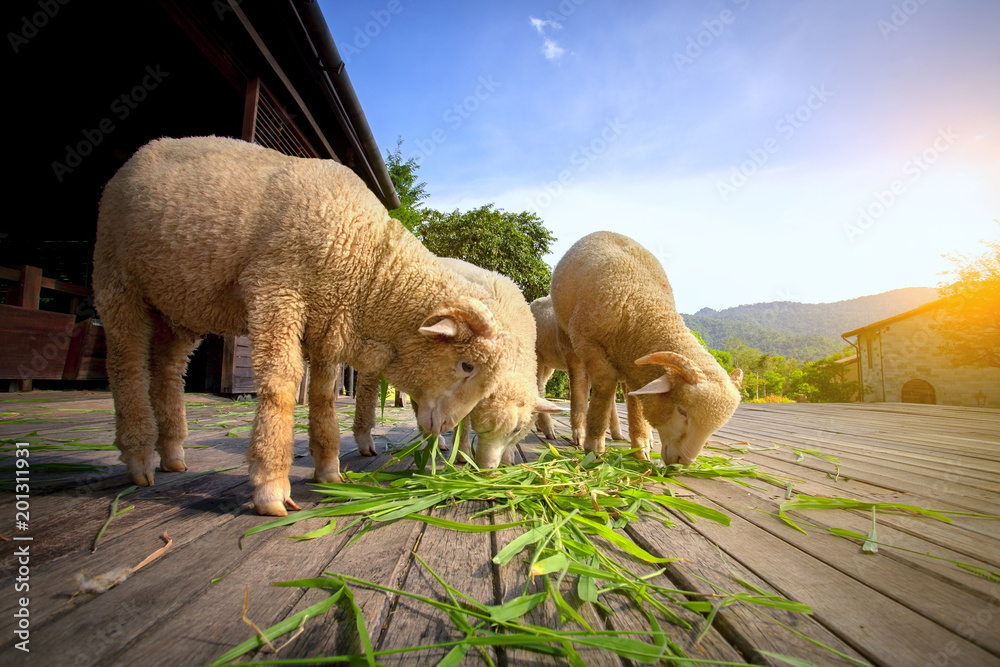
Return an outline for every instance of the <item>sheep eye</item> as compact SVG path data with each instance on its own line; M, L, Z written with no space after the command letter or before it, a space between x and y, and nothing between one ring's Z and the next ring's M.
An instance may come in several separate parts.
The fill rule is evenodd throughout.
M475 370L475 366L471 363L464 360L460 362L460 367L462 372L467 375L471 375Z
M678 413L683 416L687 418L687 411L683 408L678 406L677 409Z

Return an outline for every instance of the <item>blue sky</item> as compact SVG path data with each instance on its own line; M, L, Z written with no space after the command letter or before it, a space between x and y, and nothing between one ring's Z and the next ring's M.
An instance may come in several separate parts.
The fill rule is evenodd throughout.
M442 210L466 209L490 202L509 211L534 210L559 239L546 261L553 266L573 242L591 231L607 229L630 235L655 253L668 271L680 312L778 300L829 302L910 286L935 286L949 266L942 253L981 253L977 240L997 237L1000 200L1000 3L994 0L680 1L422 2L418 0L321 1L321 6L383 155L402 136L404 156L417 156L430 197L425 205Z

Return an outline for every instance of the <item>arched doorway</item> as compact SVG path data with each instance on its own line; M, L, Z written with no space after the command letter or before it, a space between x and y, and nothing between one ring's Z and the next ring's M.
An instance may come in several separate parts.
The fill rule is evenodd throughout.
M906 403L932 404L936 404L936 395L933 386L929 383L923 380L916 379L906 382L903 386L901 392L901 402Z

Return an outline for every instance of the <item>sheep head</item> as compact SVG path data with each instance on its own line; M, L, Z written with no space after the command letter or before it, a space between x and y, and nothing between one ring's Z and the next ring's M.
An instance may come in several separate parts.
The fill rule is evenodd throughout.
M710 436L729 420L740 401L739 389L742 381L742 370L737 369L728 378L720 367L707 373L685 356L672 352L657 352L635 360L637 365L659 365L664 367L665 373L641 388L629 393L641 397L646 418L659 433L662 445L661 456L664 464L679 463L685 465L692 463L701 452Z
M417 406L417 422L428 433L438 434L451 429L485 396L493 390L499 379L499 369L505 365L510 354L509 336L499 331L491 310L481 301L473 297L463 296L442 301L427 314L413 335L398 348L397 356L383 371L387 380L410 394Z
M564 409L538 396L534 376L526 379L508 376L502 380L495 391L475 407L470 414L472 425L478 436L475 455L476 464L481 468L494 468L498 466L506 450L526 437L534 422L534 413L539 412L551 413L564 411Z

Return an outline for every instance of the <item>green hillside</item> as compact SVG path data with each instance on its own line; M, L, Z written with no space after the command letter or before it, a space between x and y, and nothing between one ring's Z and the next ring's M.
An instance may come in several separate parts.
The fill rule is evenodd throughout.
M726 342L737 337L748 345L767 353L804 360L822 358L840 350L846 345L840 337L841 333L909 310L937 298L937 289L917 287L894 290L880 294L831 303L809 304L783 301L738 306L718 311L705 307L693 315L683 315L688 327L701 333L711 348L726 349Z
M802 360L812 360L823 358L841 350L847 345L841 339L836 340L816 334L790 334L766 327L749 323L728 321L720 319L695 315L683 315L686 325L701 334L710 348L723 350L727 349L727 342L735 338L740 339L747 345L769 354Z

